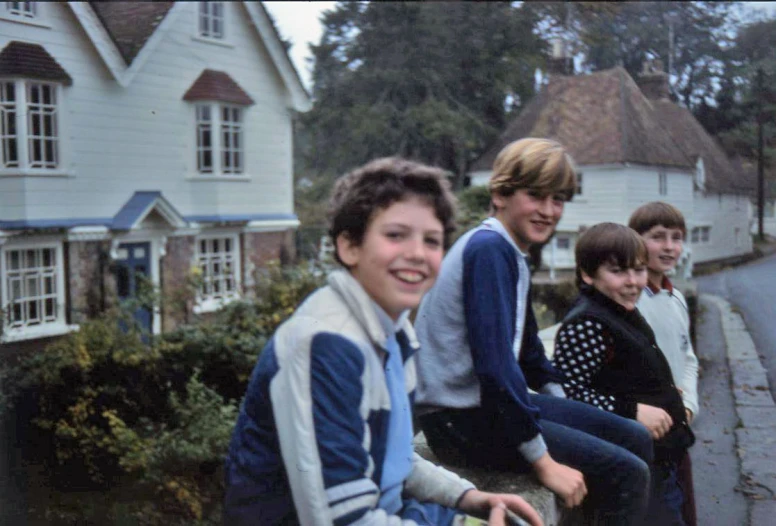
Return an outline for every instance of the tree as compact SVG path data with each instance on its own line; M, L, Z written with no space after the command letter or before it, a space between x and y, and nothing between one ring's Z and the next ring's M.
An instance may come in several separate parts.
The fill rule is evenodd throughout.
M533 94L534 71L543 61L545 44L534 32L536 18L531 10L505 3L361 3L341 2L323 16L324 32L319 44L311 47L315 62L313 75L315 107L301 119L301 132L307 136L306 164L313 172L335 174L379 156L397 154L450 169L459 183L468 163L501 132L511 111L521 108Z
M732 20L730 15L737 2L581 2L575 3L552 2L540 4L539 9L548 31L562 34L573 41L572 49L584 54L584 69L595 71L622 65L635 79L639 74L646 59L660 59L676 78L672 87L674 95L688 108L692 108L714 94L714 83L723 73L725 48L729 45Z

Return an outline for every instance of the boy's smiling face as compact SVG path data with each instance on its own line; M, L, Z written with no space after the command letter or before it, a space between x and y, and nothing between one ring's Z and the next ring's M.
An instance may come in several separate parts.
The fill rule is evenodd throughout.
M629 311L634 310L641 293L647 282L647 271L645 265L639 262L632 268L622 268L614 262L607 262L600 266L592 277L583 271L581 273L583 281L597 290Z
M655 281L659 285L665 273L673 269L676 265L683 248L684 235L680 228L668 228L661 225L656 225L642 233L648 252L648 258L647 265L651 281Z
M343 232L337 239L338 254L349 270L371 297L392 319L396 320L403 311L417 307L424 293L429 290L436 280L443 256L444 230L432 207L417 197L411 196L374 213L368 224L361 245L354 245Z
M565 203L565 197L560 194L544 194L532 189L519 189L509 196L493 194L492 198L497 210L495 216L507 229L518 246L523 252L527 252L531 245L544 243L549 239L562 215Z

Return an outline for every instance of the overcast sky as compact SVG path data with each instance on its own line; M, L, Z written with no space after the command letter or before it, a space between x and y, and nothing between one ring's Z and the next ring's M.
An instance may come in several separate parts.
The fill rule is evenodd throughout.
M263 2L266 8L274 18L280 32L283 37L292 41L293 45L290 54L292 60L300 75L305 86L310 89L310 79L312 66L306 61L310 56L308 43L318 44L323 30L319 20L321 13L325 10L333 8L336 2L330 1L317 1L273 2ZM764 10L772 16L776 15L776 2L743 2L752 8Z

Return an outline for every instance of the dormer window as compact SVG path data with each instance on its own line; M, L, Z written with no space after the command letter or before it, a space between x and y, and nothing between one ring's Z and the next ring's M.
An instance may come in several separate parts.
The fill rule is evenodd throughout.
M224 2L218 1L204 1L199 3L199 37L222 40L224 37Z
M213 103L209 104L201 103L196 105L197 125L197 169L200 174L210 174L217 173L238 175L243 173L243 161L242 108L235 106Z
M13 41L0 52L0 173L24 174L47 173L61 169L60 124L62 86L72 83L71 78L41 46Z
M35 19L37 14L36 3L38 2L5 2L6 10L7 14L18 17L30 19Z
M245 142L243 124L247 107L253 104L252 100L227 73L210 70L205 70L184 95L184 100L195 102L196 150L196 163L197 171L200 176L217 176L221 175L242 176L245 170L244 146Z
M705 169L703 159L699 157L696 164L695 185L696 189L705 190L705 186L706 178Z

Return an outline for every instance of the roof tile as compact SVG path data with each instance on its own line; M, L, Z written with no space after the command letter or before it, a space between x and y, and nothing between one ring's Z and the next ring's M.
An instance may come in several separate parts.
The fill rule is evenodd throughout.
M203 100L213 100L243 105L250 105L254 102L251 98L227 73L216 71L209 69L205 69L184 95L183 99L188 101Z
M125 1L91 1L90 5L99 18L115 43L127 64L131 64L142 48L172 7L174 2L168 1L131 2Z
M19 76L28 78L61 82L67 85L72 85L72 78L62 67L41 45L16 41L10 41L0 53L0 75L7 76Z

